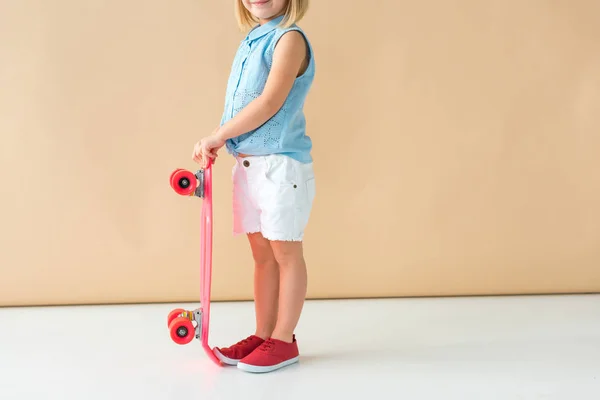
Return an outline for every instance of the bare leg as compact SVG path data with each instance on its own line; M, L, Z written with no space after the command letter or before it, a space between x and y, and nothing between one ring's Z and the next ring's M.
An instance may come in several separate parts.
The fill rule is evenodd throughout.
M272 338L292 343L293 339L293 335L299 320L303 307L307 289L307 274L306 265L303 254L303 247L302 242L282 241L272 241L271 246L276 260L279 265L280 273L280 284L279 307L277 322Z
M279 277L279 269L269 241L263 237L261 233L254 233L248 235L255 263L254 278L254 293L256 320L256 330L255 335L260 337L265 340L271 336L276 324L278 309Z

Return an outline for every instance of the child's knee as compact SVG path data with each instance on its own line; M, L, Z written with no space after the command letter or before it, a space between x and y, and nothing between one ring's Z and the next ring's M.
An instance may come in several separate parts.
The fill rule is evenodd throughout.
M281 267L285 267L300 264L304 261L303 257L302 242L294 241L276 241L272 242L273 252L275 258L277 262Z

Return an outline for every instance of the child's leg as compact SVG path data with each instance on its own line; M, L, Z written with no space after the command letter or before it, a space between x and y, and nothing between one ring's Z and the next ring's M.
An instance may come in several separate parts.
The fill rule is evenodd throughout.
M260 229L263 237L269 240L273 256L279 270L279 289L277 315L275 327L270 337L251 353L239 361L238 368L251 372L267 372L293 364L299 360L299 350L294 335L303 307L307 289L307 271L303 253L303 237L310 213L314 196L314 175L311 164L303 164L289 157L280 155L248 159L243 164L247 171L253 174L252 185L256 198L256 203L260 211ZM261 278L256 276L256 289L261 287ZM266 302L263 298L263 304L257 304L257 312ZM257 294L265 295L261 290L257 290ZM268 297L275 293L269 291Z
M278 308L279 278L279 268L272 249L268 240L263 237L261 233L253 233L248 235L255 264L254 277L254 292L256 323L256 331L255 335L265 340L271 336L276 324Z
M285 342L292 343L295 329L298 323L305 299L307 288L307 272L306 265L303 254L303 247L302 242L296 241L272 241L271 245L275 259L279 265L280 273L280 286L279 307L276 326L271 337Z

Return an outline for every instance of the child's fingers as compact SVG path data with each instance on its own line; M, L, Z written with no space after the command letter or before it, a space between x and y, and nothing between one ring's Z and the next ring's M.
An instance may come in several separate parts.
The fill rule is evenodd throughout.
M202 153L200 148L199 148L197 144L194 148L192 155L192 158L195 162L200 163L202 162Z
M193 158L194 161L200 164L202 163L202 156L200 155L196 155L198 154L194 153Z
M213 149L203 149L203 150L202 154L204 158L214 158L216 155Z

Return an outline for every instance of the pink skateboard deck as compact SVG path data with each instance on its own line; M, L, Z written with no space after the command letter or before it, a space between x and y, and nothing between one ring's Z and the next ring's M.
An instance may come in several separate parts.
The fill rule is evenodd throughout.
M183 196L195 196L203 199L201 213L200 234L201 238L200 249L200 307L191 311L176 309L170 312L167 320L171 338L174 342L182 345L190 343L194 338L199 340L203 348L210 359L219 365L223 365L215 355L208 342L210 317L211 280L212 268L213 211L212 206L212 164L206 168L195 173L182 169L177 169L171 174L170 181L171 186L176 193Z

